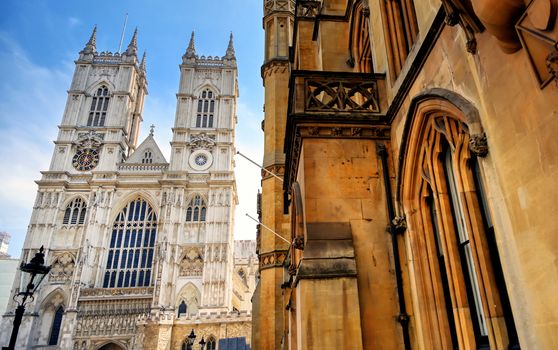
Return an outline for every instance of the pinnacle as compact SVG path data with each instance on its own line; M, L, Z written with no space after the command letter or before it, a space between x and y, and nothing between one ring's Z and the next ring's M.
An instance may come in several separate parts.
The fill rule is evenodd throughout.
M145 73L146 69L146 51L144 51L140 65L140 67Z
M131 40L125 53L125 54L130 56L133 55L137 55L137 31L138 33L137 27L134 31L133 36Z
M194 31L192 31L191 36L189 43L189 44L185 53L183 56L183 58L195 58L196 54L195 50L194 37Z
M94 53L96 50L96 38L97 26L95 25L93 29L92 33L89 40L84 48L81 52L82 53L87 54Z
M225 58L230 59L235 59L235 52L233 44L233 33L231 32L230 34L229 43L226 51Z

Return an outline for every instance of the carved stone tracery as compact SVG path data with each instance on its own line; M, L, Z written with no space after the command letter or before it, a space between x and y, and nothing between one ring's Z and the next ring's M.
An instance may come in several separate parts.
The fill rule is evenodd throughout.
M201 276L203 272L203 255L200 247L192 247L188 248L184 251L184 255L180 263L179 270L179 276Z
M52 266L51 271L49 274L49 282L69 282L72 278L75 266L75 258L73 254L69 252L62 252L55 255L54 259L51 265Z

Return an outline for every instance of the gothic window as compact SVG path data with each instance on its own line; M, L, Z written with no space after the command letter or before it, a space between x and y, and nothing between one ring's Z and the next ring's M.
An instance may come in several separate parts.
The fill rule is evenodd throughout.
M214 123L215 101L215 97L212 91L206 88L200 95L197 103L196 124L196 128L212 128Z
M241 278L243 282L247 284L247 279L246 274L243 269L240 269L238 272L239 277Z
M95 127L100 126L104 126L109 103L109 92L107 87L103 85L97 91L93 97L88 119L87 126L93 126Z
M190 202L186 214L186 222L206 222L206 214L207 210L205 202L200 195L196 195Z
M180 315L182 314L186 314L187 310L187 306L185 302L186 301L182 301L179 306L178 309L178 317L182 316Z
M57 345L61 328L62 318L63 318L64 310L62 306L61 306L57 308L57 309L54 316L51 329L48 345Z
M103 284L103 288L151 286L151 275L153 263L154 247L156 239L157 223L156 215L152 208L145 200L138 198L127 205L116 217L110 239L110 243Z
M206 350L215 350L216 348L216 338L212 336L210 336L207 341L206 346Z
M387 45L389 67L392 81L398 76L413 45L418 35L418 27L413 0L381 0L380 3L384 28L385 41Z
M350 47L352 58L352 62L354 65L356 71L362 73L370 73L373 71L372 66L371 44L369 26L369 21L370 11L367 5L362 1L358 1L354 8L351 20Z
M63 224L74 225L80 225L84 223L86 214L86 205L84 201L80 198L76 198L68 204L65 210L63 221Z
M151 164L153 163L152 152L151 150L146 150L144 153L143 157L141 161L141 163L146 164Z
M425 248L416 250L425 256L412 257L428 263L429 267L423 267L417 283L423 283L428 290L420 302L436 307L430 324L440 336L434 347L454 348L458 346L458 334L470 335L466 342L479 349L497 346L488 342L494 336L499 344L508 344L510 349L518 345L517 336L498 253L491 217L487 207L477 158L468 147L470 138L469 127L460 116L460 111L445 101L432 101L427 104L434 110L427 113L424 107L414 121L409 136L412 141L406 153L406 166L404 171L403 195L411 231L410 242ZM503 324L507 330L500 331ZM444 106L449 110L439 110ZM422 328L429 329L425 323Z

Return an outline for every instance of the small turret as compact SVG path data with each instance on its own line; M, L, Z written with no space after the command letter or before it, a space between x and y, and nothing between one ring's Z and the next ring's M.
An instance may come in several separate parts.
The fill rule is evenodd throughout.
M146 51L144 51L140 65L140 69L145 73L146 71Z
M97 29L96 25L95 25L92 33L89 40L84 48L80 53L81 54L94 54L96 51L96 33Z
M235 56L235 52L233 44L233 35L231 31L230 36L229 43L227 48L225 56L222 58L232 60L236 60Z
M124 54L128 56L137 56L137 28L136 28L133 34L133 36Z
M190 40L186 51L184 55L182 56L183 60L190 59L194 59L196 58L196 54L194 42L194 31L192 31Z

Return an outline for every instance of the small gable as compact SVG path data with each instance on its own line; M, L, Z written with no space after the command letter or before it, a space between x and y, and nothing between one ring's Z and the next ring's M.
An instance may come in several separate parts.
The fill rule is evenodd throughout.
M137 148L124 163L127 164L168 164L160 149L154 139L152 135L149 135Z

